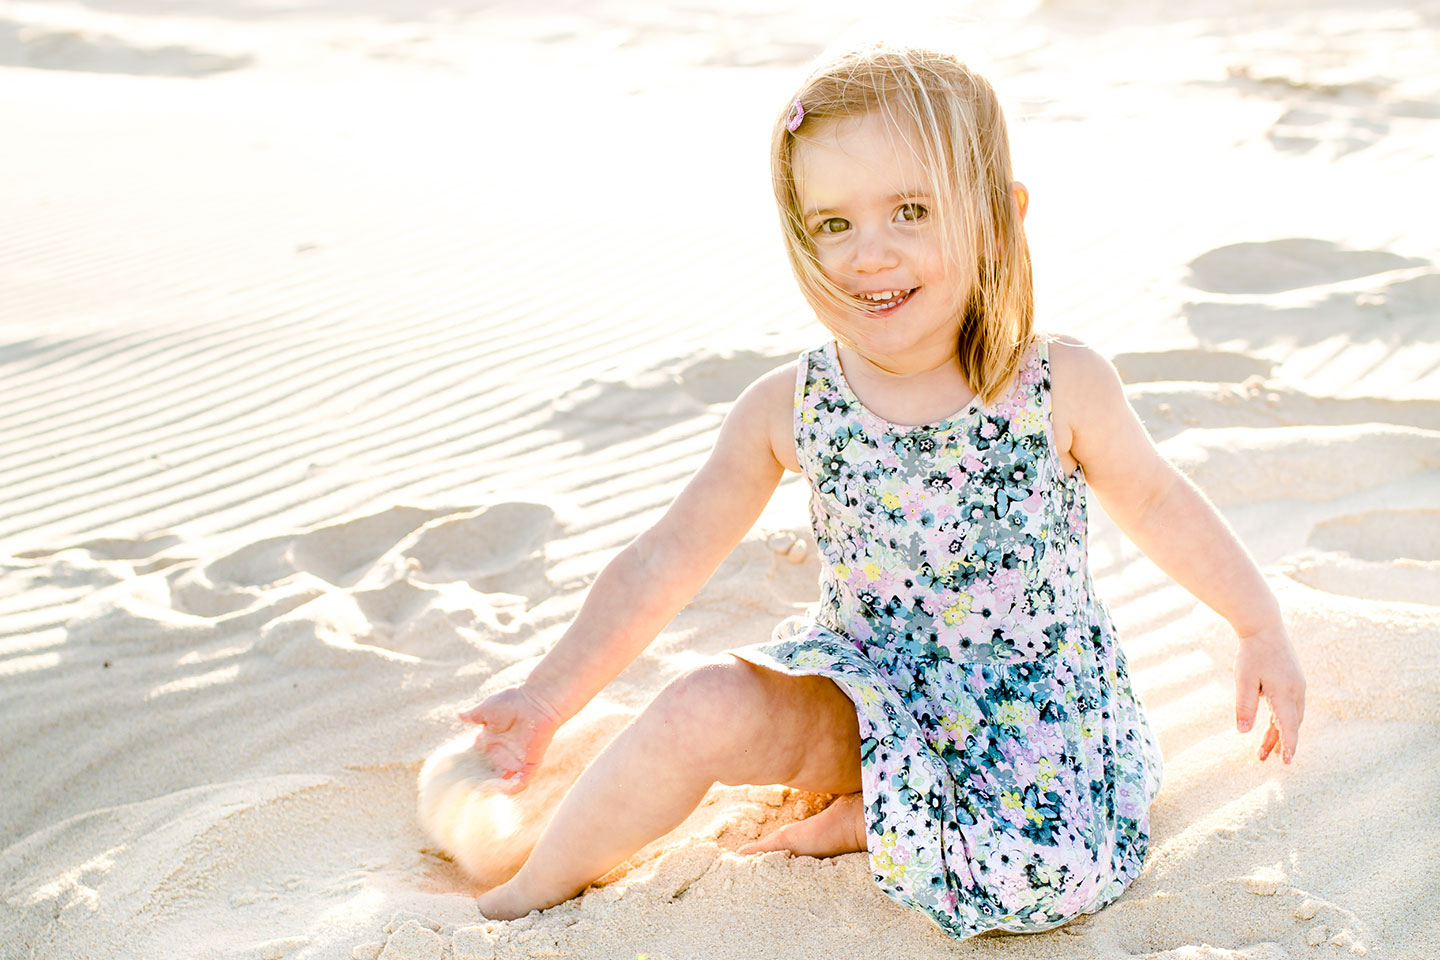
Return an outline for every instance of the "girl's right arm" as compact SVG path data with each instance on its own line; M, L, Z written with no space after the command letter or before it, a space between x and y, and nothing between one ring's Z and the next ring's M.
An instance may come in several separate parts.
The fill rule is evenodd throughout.
M555 731L636 658L673 617L688 603L754 524L776 488L787 464L794 465L791 417L796 369L792 363L760 378L741 395L724 420L713 452L659 521L613 558L595 581L575 620L520 687L504 690L459 716L465 721L484 725L475 747L485 752L514 791L524 787Z

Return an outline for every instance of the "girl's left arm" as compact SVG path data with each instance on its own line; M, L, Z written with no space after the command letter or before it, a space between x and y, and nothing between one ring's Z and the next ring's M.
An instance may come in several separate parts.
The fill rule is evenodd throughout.
M1206 496L1160 454L1125 397L1120 378L1108 360L1085 345L1069 339L1051 342L1052 408L1057 449L1081 465L1089 488L1093 489L1108 515L1161 569L1229 622L1240 638L1235 667L1237 728L1243 733L1251 729L1260 697L1267 699L1272 717L1258 753L1262 761L1280 744L1283 761L1289 763L1294 754L1304 710L1305 681L1275 598L1250 554Z

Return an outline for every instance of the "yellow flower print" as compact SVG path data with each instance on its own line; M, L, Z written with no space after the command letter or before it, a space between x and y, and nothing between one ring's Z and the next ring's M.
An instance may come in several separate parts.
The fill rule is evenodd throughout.
M874 581L880 579L881 571L878 565L873 562L865 564L863 569L867 581Z
M942 729L954 735L959 734L957 740L970 733L974 727L974 721L965 716L957 714L949 717L942 718L940 722Z
M964 619L970 612L973 599L969 594L960 594L953 603L942 611L942 617L947 625L955 625Z
M993 716L996 724L1009 727L1020 727L1025 725L1026 717L1026 712L1023 706L1015 701L1004 701L995 708Z
M895 862L888 852L878 852L871 855L872 862L876 869L888 882L895 883L902 879L904 875L904 866Z
M1035 434L1042 430L1043 424L1038 412L1030 409L1024 409L1011 419L1009 429L1012 434L1021 436Z
M1056 779L1056 771L1053 762L1048 758L1040 758L1038 765L1038 770L1036 782L1040 790L1047 791Z
M1003 807L1015 809L1024 809L1025 805L1018 791L1004 791L1001 798Z
M807 409L802 412L801 416L802 422L809 423L813 423L817 422L817 415L815 410L811 409Z
M834 575L837 580L848 580L850 573L849 568L843 564L836 564L833 568Z
M901 505L901 500L896 494L887 492L881 495L881 501L887 509L896 509Z
M805 649L794 654L791 658L793 665L804 668L822 667L830 664L830 659L821 651L813 649Z

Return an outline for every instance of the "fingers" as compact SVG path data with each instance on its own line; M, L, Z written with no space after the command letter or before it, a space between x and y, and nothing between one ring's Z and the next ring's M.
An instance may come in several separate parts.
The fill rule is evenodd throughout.
M1237 666L1235 673L1236 693L1236 724L1239 732L1246 733L1252 728L1258 705L1259 695L1259 683L1247 670L1241 669Z
M488 727L476 736L473 747L485 757L494 772L494 787L503 793L510 794L519 792L529 784L537 764L528 760L523 752L509 740L495 737Z
M485 725L495 732L503 732L508 730L514 725L515 719L513 715L502 709L493 709L489 700L458 714L457 717L465 723L480 725Z
M1297 747L1299 728L1303 714L1303 698L1299 701L1281 700L1277 702L1271 702L1272 726L1277 725L1282 747L1281 752L1283 762L1290 763Z
M1258 758L1262 761L1266 760L1277 744L1280 740L1280 735L1279 731L1275 725L1273 719L1267 729L1258 752Z
M1259 759L1264 762L1272 752L1278 751L1283 763L1289 764L1294 756L1298 740L1299 713L1293 704L1283 703L1270 703L1271 718L1258 753Z
M503 783L501 787L502 791L509 794L516 793L526 788L530 783L538 767L537 763L526 760L516 765L516 769L502 777Z

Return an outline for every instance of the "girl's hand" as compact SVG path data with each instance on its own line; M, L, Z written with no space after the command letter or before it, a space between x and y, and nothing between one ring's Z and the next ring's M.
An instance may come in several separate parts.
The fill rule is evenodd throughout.
M494 766L504 783L500 788L504 793L515 794L526 787L561 723L559 714L523 687L513 687L492 695L478 705L458 715L463 722L483 725L473 744Z
M1283 626L1277 625L1240 638L1235 667L1237 729L1244 734L1251 729L1257 710L1259 696L1264 696L1269 707L1269 724L1258 752L1259 759L1264 761L1279 744L1283 761L1289 764L1295 752L1300 724L1303 718L1305 683L1296 655Z

